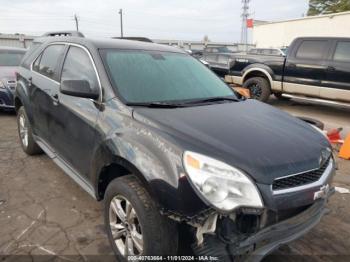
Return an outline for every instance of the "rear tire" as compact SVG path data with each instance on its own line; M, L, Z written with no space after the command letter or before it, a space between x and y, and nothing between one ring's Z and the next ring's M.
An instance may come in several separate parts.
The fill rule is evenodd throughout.
M261 77L254 77L250 78L244 82L243 87L249 89L251 98L254 99L264 102L267 102L271 94L271 90L269 82L265 78Z
M39 154L43 152L41 148L38 146L34 140L32 131L27 115L23 106L21 106L18 111L17 115L17 119L18 131L20 143L24 152L29 155L35 155Z
M109 184L105 193L104 202L105 206L104 209L105 223L109 240L118 261L127 261L127 256L132 255L140 255L144 256L151 255L176 255L178 250L178 234L177 223L161 215L156 205L139 180L133 174L115 179Z

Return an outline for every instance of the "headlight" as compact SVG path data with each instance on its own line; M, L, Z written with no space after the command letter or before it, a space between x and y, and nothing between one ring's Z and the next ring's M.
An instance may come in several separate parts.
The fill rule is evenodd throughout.
M239 207L250 207L261 208L263 205L260 195L254 183L241 171L220 161L211 158L197 153L186 151L183 160L186 172L195 188L205 200L218 209L225 211L230 211Z
M1 80L0 83L0 89L5 89L5 86Z

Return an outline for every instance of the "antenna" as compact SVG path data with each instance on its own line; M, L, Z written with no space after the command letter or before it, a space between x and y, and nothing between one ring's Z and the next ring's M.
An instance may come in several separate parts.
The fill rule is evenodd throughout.
M74 13L74 17L76 28L77 33L79 30L79 19L77 15L75 14Z
M242 20L241 38L241 43L247 46L248 42L248 33L247 24L247 20L250 14L249 13L249 4L251 0L242 0L243 7L242 8L242 16L241 14Z

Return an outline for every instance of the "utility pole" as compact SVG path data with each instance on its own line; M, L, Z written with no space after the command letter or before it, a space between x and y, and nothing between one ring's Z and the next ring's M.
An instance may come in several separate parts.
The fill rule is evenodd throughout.
M244 44L246 49L247 49L248 40L248 36L247 21L250 14L249 13L249 6L250 0L242 0L243 7L242 8L242 16L241 14L242 20L241 38L241 43Z
M119 12L120 16L120 20L121 34L121 38L123 38L123 9L120 9Z
M78 18L76 14L74 14L74 18L76 26L76 31L79 31L79 22Z

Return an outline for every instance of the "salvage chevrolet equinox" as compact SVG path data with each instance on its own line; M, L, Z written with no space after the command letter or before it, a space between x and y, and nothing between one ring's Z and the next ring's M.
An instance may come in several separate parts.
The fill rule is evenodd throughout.
M310 125L270 106L254 100L243 99L199 61L179 49L157 44L115 39L94 40L76 36L54 36L37 38L23 60L18 73L15 102L18 118L18 131L22 148L29 156L44 152L76 182L95 199L104 201L104 217L109 240L118 260L126 261L128 256L149 255L163 256L181 254L216 256L221 261L230 261L238 257L261 257L283 244L298 238L315 226L327 211L325 205L333 190L331 181L335 171L335 164L330 145L322 133Z

